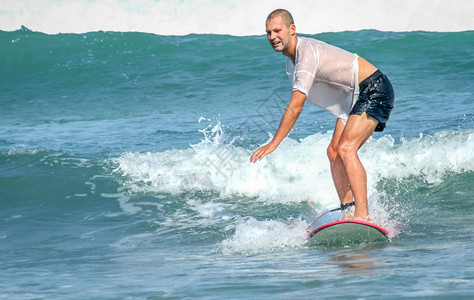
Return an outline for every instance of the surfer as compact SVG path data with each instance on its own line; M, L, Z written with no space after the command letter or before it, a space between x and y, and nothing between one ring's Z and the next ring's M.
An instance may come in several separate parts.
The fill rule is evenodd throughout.
M269 14L266 20L266 28L267 38L274 50L287 56L286 71L293 85L293 90L290 101L283 115L279 126L273 138L268 144L261 147L252 154L250 161L254 163L274 151L291 130L301 111L306 100L328 111L337 117L333 136L327 150L333 180L341 205L355 204L355 211L351 218L357 220L370 221L367 199L367 174L357 154L360 148L375 131L383 131L393 108L394 98L393 88L386 76L372 64L357 55L315 39L297 36L293 18L287 10L277 9Z

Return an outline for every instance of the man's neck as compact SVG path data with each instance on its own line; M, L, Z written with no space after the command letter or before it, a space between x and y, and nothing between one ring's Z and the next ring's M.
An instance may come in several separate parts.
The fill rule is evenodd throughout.
M296 55L296 48L298 40L298 38L296 34L292 37L291 42L291 43L286 51L283 51L283 55L287 56L288 57L295 63Z

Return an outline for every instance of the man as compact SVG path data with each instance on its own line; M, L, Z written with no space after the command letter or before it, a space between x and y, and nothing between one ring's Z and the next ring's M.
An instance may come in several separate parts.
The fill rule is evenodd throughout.
M330 162L332 177L342 206L356 205L354 213L350 218L357 220L370 221L367 199L367 174L357 154L358 149L367 141L374 131L383 131L393 108L394 98L393 88L386 76L366 60L342 49L311 38L298 37L292 16L287 10L277 9L267 17L266 28L267 38L274 50L287 56L287 72L293 85L293 90L289 104L284 113L278 129L270 143L257 149L249 160L254 163L274 151L292 128L300 113L306 100L334 114L337 118L333 136L327 151Z

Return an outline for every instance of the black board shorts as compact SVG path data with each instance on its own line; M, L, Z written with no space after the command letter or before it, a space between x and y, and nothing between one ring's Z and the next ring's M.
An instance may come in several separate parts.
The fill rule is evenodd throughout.
M395 97L393 88L388 78L379 69L370 76L364 80L359 85L359 94L358 99L351 110L350 115L361 115L365 112L367 116L375 119L379 122L374 131L383 131L389 118L394 105L394 99Z

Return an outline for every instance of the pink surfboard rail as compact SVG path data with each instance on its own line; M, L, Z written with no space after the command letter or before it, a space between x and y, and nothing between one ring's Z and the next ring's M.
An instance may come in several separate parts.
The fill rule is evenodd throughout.
M389 231L373 223L357 220L353 220L347 219L349 220L341 220L325 224L316 228L309 232L309 236L311 237L318 232L325 228L327 228L338 224L349 223L355 223L364 225L369 226L378 230L386 236L390 235L389 234Z

